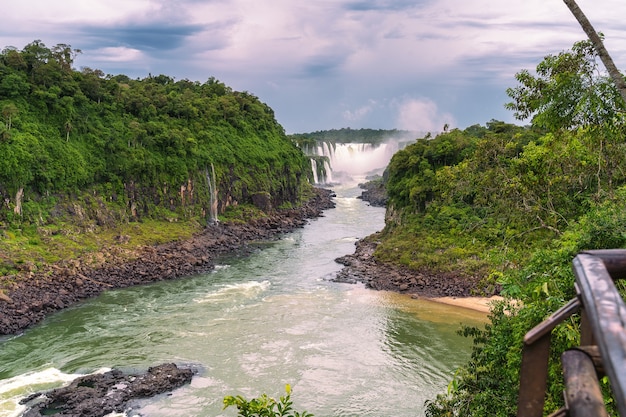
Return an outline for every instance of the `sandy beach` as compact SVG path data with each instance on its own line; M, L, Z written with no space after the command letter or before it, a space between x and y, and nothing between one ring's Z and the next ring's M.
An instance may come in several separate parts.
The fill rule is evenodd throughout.
M432 301L474 310L486 313L489 313L490 309L490 304L495 301L498 301L504 299L500 296L494 296L490 297L439 297L427 298Z

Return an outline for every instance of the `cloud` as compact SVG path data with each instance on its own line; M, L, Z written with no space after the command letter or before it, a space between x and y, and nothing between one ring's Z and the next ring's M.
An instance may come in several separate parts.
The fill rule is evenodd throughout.
M174 24L158 22L149 22L151 23L108 26L95 27L95 26L82 28L82 32L91 39L99 43L105 43L109 45L122 45L132 49L161 51L175 49L183 45L185 39L203 30L203 26L197 25L190 25Z
M144 58L144 54L140 50L126 47L107 47L96 50L87 52L97 61L112 62L130 62L142 60Z
M273 108L287 131L297 132L349 126L354 127L390 128L420 124L437 131L453 117L461 127L497 118L513 117L503 109L506 88L516 86L514 74L522 69L533 70L545 55L559 52L586 37L566 6L560 1L528 0L519 2L484 0L337 0L329 1L255 0L21 0L3 3L3 23L0 27L0 47L12 45L20 48L38 38L48 45L66 43L83 50L76 64L136 77L145 77L149 72L202 81L213 75L235 89L250 91ZM607 47L619 68L626 69L626 33L622 20L626 7L624 0L577 0L598 31L605 32Z
M363 0L358 0L346 2L345 8L348 10L357 11L362 11L366 12L369 11L392 10L396 11L399 10L407 10L416 8L420 2L413 0L371 0L367 1ZM430 1L426 0L421 3L429 3Z
M456 123L453 116L448 113L441 113L436 103L430 99L426 98L407 98L397 104L397 127L402 130L419 131L427 131L438 132L443 130L444 125L455 125Z
M357 122L361 122L364 118L372 113L377 105L375 100L370 99L366 104L353 110L344 110L343 114L343 118L348 124Z

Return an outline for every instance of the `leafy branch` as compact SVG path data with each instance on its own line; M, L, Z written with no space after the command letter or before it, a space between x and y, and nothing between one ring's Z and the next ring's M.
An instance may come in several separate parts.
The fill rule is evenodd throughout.
M240 395L236 396L227 396L223 398L224 408L225 409L231 406L236 406L238 410L238 417L313 417L313 415L305 411L301 412L294 411L292 407L293 403L291 400L291 387L288 383L285 388L286 390L286 395L280 397L278 401L264 394L257 398L247 400Z

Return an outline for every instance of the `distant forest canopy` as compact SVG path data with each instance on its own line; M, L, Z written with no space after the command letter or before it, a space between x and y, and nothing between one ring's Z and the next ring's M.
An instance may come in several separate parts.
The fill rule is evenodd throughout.
M365 128L357 129L352 129L348 127L347 128L324 130L307 133L300 133L287 135L302 148L309 146L315 145L321 142L334 143L359 143L380 144L390 140L394 140L404 142L414 140L425 135L427 132L421 132L393 129L369 129Z
M63 43L50 48L37 39L20 50L9 46L0 53L0 196L0 226L16 221L46 222L56 199L74 198L86 192L97 200L118 205L126 217L156 216L161 209L187 216L203 214L209 205L208 183L214 168L220 213L229 205L250 203L254 195L264 194L273 206L297 204L310 176L310 163L286 135L270 107L248 92L237 92L211 76L205 83L174 79L166 75L149 76L143 79L131 79L124 75L105 75L101 70L84 67L79 70L73 68L74 57L81 52Z

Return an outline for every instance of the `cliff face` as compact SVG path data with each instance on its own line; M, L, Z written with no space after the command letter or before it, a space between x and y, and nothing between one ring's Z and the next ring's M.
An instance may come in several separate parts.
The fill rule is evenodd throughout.
M112 244L102 245L99 249L86 252L79 256L41 265L28 261L16 266L21 271L0 278L0 334L12 334L39 322L49 314L110 289L119 288L188 276L213 269L215 256L236 251L247 252L249 243L269 239L305 225L307 219L320 216L323 210L334 207L331 190L314 189L306 201L297 208L276 210L248 221L228 221L208 226L192 236L176 238L158 245L137 245L140 235L117 235Z
M250 93L235 91L212 77L203 83L160 75L133 80L123 75L107 75L96 69L84 68L79 71L72 68L75 52L65 43L49 49L38 40L20 50L5 47L0 54L0 236L0 289L17 272L33 272L45 265L82 256L103 246L103 242L128 246L135 246L139 232L166 236L144 239L150 244L183 238L207 225L215 223L217 217L236 218L243 222L282 209L297 207L304 203L309 192L310 162L285 134L272 109Z

